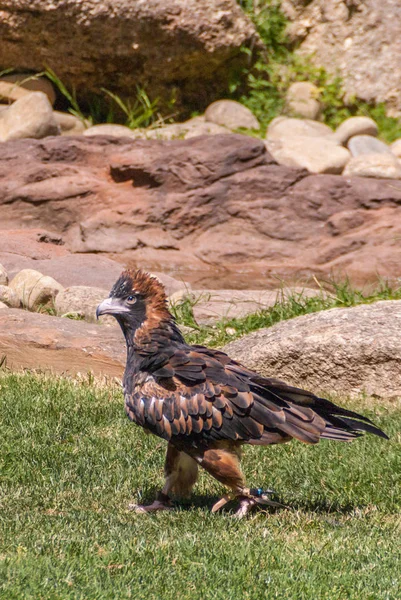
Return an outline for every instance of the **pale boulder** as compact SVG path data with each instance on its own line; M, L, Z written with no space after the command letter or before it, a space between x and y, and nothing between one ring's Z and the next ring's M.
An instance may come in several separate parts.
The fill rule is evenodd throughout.
M357 116L355 117L351 117L342 122L338 127L334 133L335 138L343 144L346 145L349 139L355 136L362 135L377 136L378 132L378 127L375 121L370 118L362 116Z
M72 286L66 288L59 293L55 300L55 307L58 316L77 315L89 322L96 322L96 308L109 294L109 290L85 286ZM111 317L102 317L102 323L112 323L113 325L116 323L115 318Z
M272 120L268 126L266 138L269 141L273 141L284 138L299 137L319 137L317 138L328 137L333 138L333 132L330 127L322 123L313 120L284 117L280 116Z
M318 88L314 84L304 81L306 82L295 82L288 88L286 99L286 104L287 112L299 117L314 120L318 118L321 111L321 105L319 101L319 97L320 93Z
M351 156L348 150L331 138L321 137L295 136L265 142L266 147L278 164L296 168L303 168L312 173L319 173L340 174L348 162Z
M141 137L140 135L136 136L134 132L136 131L129 128L125 126L117 124L100 124L87 128L82 134L89 137L93 136L102 135L117 137Z
M6 305L11 308L20 308L21 302L18 296L13 289L5 285L0 285L0 301Z
M0 310L2 309L6 309L9 307L6 304L1 301L0 302Z
M54 111L53 114L55 120L61 132L61 135L67 136L80 135L84 133L87 127L87 123L83 121L74 115L67 113L59 111Z
M0 141L7 141L25 138L34 138L39 139L53 135L58 135L60 131L53 114L51 105L46 95L42 92L33 92L15 101L7 110L0 112Z
M346 396L364 393L386 397L401 396L401 339L400 335L401 315L401 301L383 301L368 305L363 305L352 308L340 308L316 313L281 322L270 328L259 330L227 345L224 349L230 356L267 377L274 377L317 393L334 393Z
M240 128L260 130L260 125L258 121L251 111L246 107L238 102L231 100L218 100L208 106L205 112L205 120L227 128L231 130L235 130Z
M56 280L37 271L32 269L24 269L17 274L10 283L10 287L17 295L24 308L34 311L46 307L53 308L56 297L64 288Z
M401 163L394 155L377 153L378 154L369 154L351 157L344 170L343 175L348 177L352 176L369 177L387 179L401 179Z

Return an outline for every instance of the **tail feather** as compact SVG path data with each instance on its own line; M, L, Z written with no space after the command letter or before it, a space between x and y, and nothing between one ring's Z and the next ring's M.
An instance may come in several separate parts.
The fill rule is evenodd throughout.
M321 438L343 441L351 441L366 432L388 440L387 435L368 418L354 411L341 407L326 399L317 397L310 392L289 386L277 380L265 379L258 377L253 379L251 388L261 406L273 410L278 408L277 420L279 421L279 414L285 416L285 422L279 422L274 425L285 434L307 443L315 443Z

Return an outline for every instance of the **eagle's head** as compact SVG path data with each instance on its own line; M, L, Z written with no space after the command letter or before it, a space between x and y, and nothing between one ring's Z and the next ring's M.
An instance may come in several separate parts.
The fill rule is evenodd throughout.
M158 322L172 319L167 307L167 298L164 286L157 277L140 270L125 270L114 285L108 298L101 302L97 308L96 313L97 318L102 315L113 315L119 323L126 337L128 332L134 332L143 326L154 326Z

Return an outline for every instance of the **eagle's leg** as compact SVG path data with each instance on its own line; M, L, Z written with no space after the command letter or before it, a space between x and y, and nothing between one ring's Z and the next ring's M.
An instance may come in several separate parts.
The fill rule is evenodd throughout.
M228 493L212 506L212 512L216 512L231 500L237 497L242 498L245 487L245 480L240 466L241 450L240 444L228 443L217 444L216 447L205 450L198 459L199 464L216 479L232 490Z
M272 493L270 490L264 491L260 489L250 489L245 486L244 476L241 470L240 464L241 452L241 445L233 443L231 444L227 443L211 449L206 450L198 460L199 464L215 478L232 490L212 506L212 512L216 512L233 499L238 499L240 504L234 516L241 518L247 514L253 507L259 504L265 505L282 506L268 499L267 494Z
M164 469L165 483L162 489L158 494L154 502L149 505L142 505L130 504L129 508L134 511L140 513L154 512L160 510L172 510L171 496L185 497L189 496L198 476L198 465L195 460L185 453L180 451L173 445L169 443L168 445Z

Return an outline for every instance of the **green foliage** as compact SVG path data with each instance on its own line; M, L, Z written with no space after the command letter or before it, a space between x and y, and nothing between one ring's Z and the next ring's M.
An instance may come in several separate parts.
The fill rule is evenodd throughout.
M151 101L145 91L137 85L136 90L136 98L134 103L130 102L131 101L124 102L120 96L104 88L101 89L108 97L112 99L125 116L126 120L124 124L128 127L132 129L154 125L155 121L160 121L161 119L157 112L158 99Z
M67 87L49 67L45 72L38 75L46 75L69 104L68 111L72 114L80 119L86 124L92 125L100 123L121 123L132 129L140 127L146 127L160 123L161 118L157 111L158 100L151 101L145 91L137 85L136 92L136 96L133 102L129 100L125 101L118 95L104 88L101 88L102 95L93 95L92 99L86 111L83 109L77 99L76 90L70 91Z
M297 81L308 81L316 85L320 92L319 100L322 104L322 121L334 129L348 117L359 115L371 117L378 123L380 138L389 143L401 136L401 120L386 116L386 108L384 103L373 105L352 99L345 102L342 78L335 74L330 74L322 67L316 66L310 56L296 54L286 34L287 20L281 9L279 0L238 0L240 5L253 21L265 47L265 51L253 67L242 72L230 87L231 97L240 101L253 112L261 124L260 134L264 137L266 128L271 120L283 113L285 106L285 96L290 85ZM244 81L248 91L243 94Z
M82 110L80 106L76 97L76 92L74 88L71 93L62 81L61 81L52 69L48 68L44 73L47 77L65 98L70 104L68 111L75 116L85 123L87 119ZM88 117L90 124L93 124L90 118Z
M382 300L401 300L401 287L391 285L385 281L380 281L374 289L360 290L353 287L349 280L339 283L332 280L319 282L320 289L313 298L301 292L291 293L278 292L277 299L273 306L242 318L224 319L211 326L201 325L197 323L193 312L193 308L199 300L189 297L173 307L173 313L179 324L190 327L194 330L185 336L189 343L203 344L215 347L219 347L241 336L261 328L270 327L281 321L299 316L333 308L349 307L361 304L367 304Z
M398 600L401 596L399 531L401 500L399 491L401 410L396 403L368 400L350 401L343 398L340 402L370 417L391 436L389 442L368 435L349 444L324 441L314 448L297 442L266 448L245 446L244 467L250 486L273 487L289 509L257 512L238 523L228 511L211 515L210 508L222 492L222 486L203 471L190 503L173 512L139 516L127 511L128 502L151 501L162 484L165 442L140 430L126 419L120 387L112 384L100 386L93 382L5 372L0 376L0 598L7 600L121 600L125 599L170 600L254 600L265 599L334 600Z

